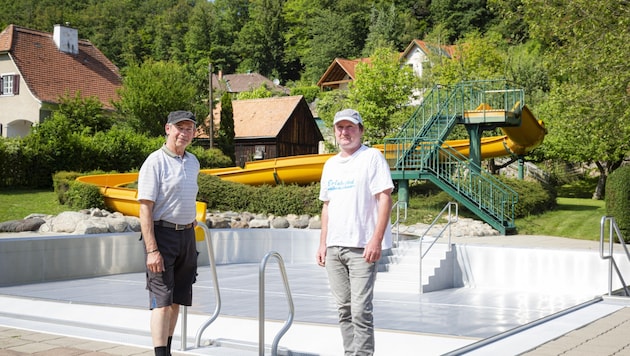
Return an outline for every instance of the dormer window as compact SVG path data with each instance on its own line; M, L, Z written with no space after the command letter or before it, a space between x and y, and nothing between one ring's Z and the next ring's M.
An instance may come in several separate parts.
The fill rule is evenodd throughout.
M0 95L19 95L19 86L20 76L16 74L4 74L0 76Z

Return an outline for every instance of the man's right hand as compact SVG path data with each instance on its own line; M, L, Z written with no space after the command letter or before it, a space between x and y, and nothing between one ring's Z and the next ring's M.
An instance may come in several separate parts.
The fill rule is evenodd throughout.
M154 251L156 252L149 253L147 256L147 269L152 272L155 273L159 273L164 271L164 262L162 257L159 251Z

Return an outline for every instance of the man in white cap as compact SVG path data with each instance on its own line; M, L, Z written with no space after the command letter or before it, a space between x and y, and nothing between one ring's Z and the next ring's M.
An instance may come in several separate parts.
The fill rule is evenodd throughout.
M377 272L377 265L383 249L391 248L391 236L390 215L392 204L391 194L394 187L388 164L380 151L361 144L364 130L362 118L356 110L346 109L336 113L333 124L335 133L340 152L326 162L322 173L319 199L323 201L320 242L316 257L317 263L326 268L332 293L337 305L345 355L374 355L373 291Z
M165 127L166 141L162 147L150 154L141 167L138 180L138 200L140 204L140 218L142 234L146 250L147 288L149 292L149 306L152 311L150 324L155 356L170 355L172 338L178 317L180 305L192 306L192 286L196 279L197 271L197 254L194 228L196 224L196 198L198 190L197 181L200 165L196 157L185 149L192 142L196 125L195 116L189 111L174 111L169 114Z

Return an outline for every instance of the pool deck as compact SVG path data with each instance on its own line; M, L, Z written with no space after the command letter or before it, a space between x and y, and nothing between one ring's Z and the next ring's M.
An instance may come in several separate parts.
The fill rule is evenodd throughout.
M376 355L385 355L630 355L630 298L598 295L552 294L505 289L455 288L420 294L416 291L392 292L378 288L378 278L374 306L376 333ZM100 277L0 287L0 355L152 355L146 294L143 273L127 273ZM201 334L201 347L194 346L196 333L212 313L216 305L210 267L200 267L198 281L195 285L193 306L187 309L188 317L186 347L182 352L181 325L177 328L173 347L174 355L257 355L259 263L217 265L221 301L221 315ZM291 350L294 355L342 355L341 339L336 322L336 314L324 270L314 264L286 264L290 288L296 312L292 326L279 342L279 352ZM453 238L451 243L490 246L500 248L514 248L600 251L598 242L555 237L515 235ZM270 345L287 316L287 302L276 264L270 263L267 269L265 344Z

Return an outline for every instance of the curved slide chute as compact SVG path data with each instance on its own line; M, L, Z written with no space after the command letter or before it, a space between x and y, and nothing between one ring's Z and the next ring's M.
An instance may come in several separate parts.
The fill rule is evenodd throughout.
M282 183L308 184L320 180L324 162L335 154L310 154L248 162L244 167L233 167L214 169L202 169L200 173L216 176L224 180L251 185L274 185ZM502 127L504 135L481 138L481 158L485 159L513 155L525 155L541 144L547 131L541 121L537 121L528 108L524 105L521 115L521 125L517 127ZM139 207L136 189L123 187L137 181L138 173L124 173L120 174L107 174L82 176L76 179L82 182L99 186L107 206L126 215L139 216ZM470 148L469 140L452 140L445 143L467 157ZM205 223L206 204L201 202L197 202L197 220Z

